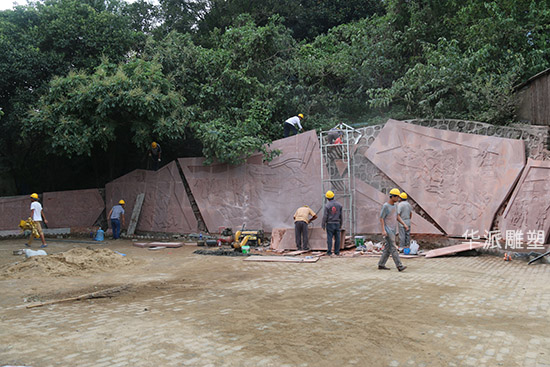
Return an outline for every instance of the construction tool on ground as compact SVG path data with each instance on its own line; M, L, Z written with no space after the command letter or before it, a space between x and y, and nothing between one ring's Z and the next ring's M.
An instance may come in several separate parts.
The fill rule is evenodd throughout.
M248 245L251 246L260 246L264 239L264 234L263 230L245 230L245 225L243 225L241 230L236 232L234 238L233 246L237 251L241 250L242 246Z

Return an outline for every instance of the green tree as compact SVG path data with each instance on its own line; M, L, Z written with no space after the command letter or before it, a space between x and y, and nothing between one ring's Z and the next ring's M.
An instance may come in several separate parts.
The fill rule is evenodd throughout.
M95 146L110 151L113 159L124 152L117 148L120 140L129 139L137 147L145 150L154 137L161 139L174 139L183 137L187 121L186 112L183 108L184 101L179 94L175 92L173 86L163 73L159 64L138 59L133 59L128 62L117 65L104 61L93 74L72 72L67 76L53 79L49 86L49 92L43 95L25 123L24 132L26 136L37 136L46 141L45 147L53 152L70 157L74 155L90 155Z
M20 138L22 121L30 107L36 105L41 95L47 92L47 84L54 75L66 75L69 71L83 68L90 70L100 64L103 54L115 62L124 60L132 50L140 50L146 37L141 33L134 31L129 27L130 21L121 12L126 3L114 0L105 1L49 0L42 2L32 2L26 6L18 6L14 10L0 11L0 51L3 55L0 59L0 104L5 114L0 124L3 133L0 137L0 160L11 174L25 180L45 161L40 151L43 147L28 141L24 142Z
M238 163L258 149L264 149L263 145L280 136L282 117L289 112L284 112L291 103L288 82L288 62L295 49L295 43L287 29L280 23L280 19L274 17L266 26L260 27L256 26L250 17L244 16L235 21L241 25L228 29L225 33L214 32L210 35L213 48L206 48L195 45L190 36L173 33L160 42L152 43L147 49L147 56L162 63L165 71L174 81L176 88L185 98L187 107L193 114L190 124L192 136L202 144L202 153L210 162L214 160L232 163Z

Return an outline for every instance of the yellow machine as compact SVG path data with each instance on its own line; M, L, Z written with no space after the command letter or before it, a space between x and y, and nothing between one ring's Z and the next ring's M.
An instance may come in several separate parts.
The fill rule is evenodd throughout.
M30 231L35 238L39 238L41 236L40 235L36 226L35 222L29 217L25 222L25 220L21 220L19 225L20 229L25 233L26 236L26 231Z
M245 230L243 225L243 229L236 232L234 238L233 246L236 250L240 250L243 246L247 245L252 246L260 246L264 239L264 232L261 230Z

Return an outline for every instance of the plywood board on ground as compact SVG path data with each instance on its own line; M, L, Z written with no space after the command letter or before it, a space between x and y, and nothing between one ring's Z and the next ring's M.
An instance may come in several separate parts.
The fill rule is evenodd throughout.
M304 258L291 257L279 256L251 256L244 259L244 261L265 262L285 262L290 263L288 262L295 263L314 263L318 261L320 257Z
M463 242L463 243L456 245L433 250L427 252L425 256L427 258L442 256L451 255L461 252L482 248L484 247L485 243L481 242Z
M182 247L184 243L180 242L137 242L132 244L135 246L141 248L154 247L176 248Z

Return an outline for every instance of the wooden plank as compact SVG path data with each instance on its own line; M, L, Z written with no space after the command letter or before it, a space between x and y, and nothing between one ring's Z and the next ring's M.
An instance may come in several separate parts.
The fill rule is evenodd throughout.
M309 250L300 250L296 251L291 251L283 254L283 256L295 256L309 252L311 251Z
M131 219L128 227L127 234L129 235L133 235L137 226L138 221L140 213L141 213L142 206L144 201L145 193L141 193L137 195L133 210Z
M407 259L418 258L422 257L423 256L417 255L411 255L399 254L399 257ZM372 257L381 257L382 253L364 253L359 256Z
M314 263L318 261L320 257L313 257L309 259L305 258L290 257L280 256L250 256L246 258L245 257L244 261L259 262L275 262L298 263Z
M129 286L126 285L110 288L100 291L84 294L79 296L61 299L44 302L39 303L35 304L27 305L26 308L30 308L41 307L47 305L55 304L65 302L88 299L93 298L100 298L111 297L114 293L118 293L127 289Z
M431 258L441 256L452 255L461 252L482 248L486 245L482 242L463 242L463 243L456 245L433 250L427 252L425 258Z
M177 248L182 247L184 243L180 242L137 242L133 243L133 247L134 246L142 248L155 247L156 247Z

